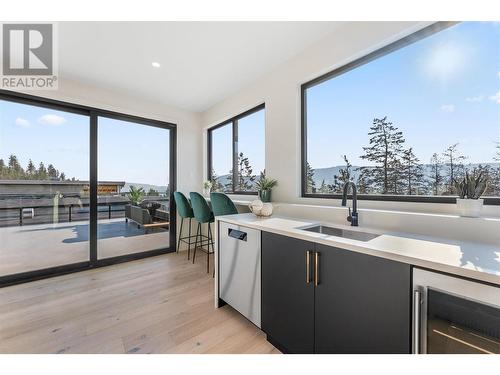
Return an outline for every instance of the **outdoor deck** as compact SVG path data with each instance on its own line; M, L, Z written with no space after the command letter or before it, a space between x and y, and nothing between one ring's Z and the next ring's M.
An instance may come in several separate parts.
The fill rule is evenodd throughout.
M0 276L8 275L85 261L89 261L89 222L65 222L54 224L42 224L2 227L0 229ZM98 259L106 258L169 247L169 231L162 229L150 229L147 234L133 223L126 223L125 218L106 219L98 220Z

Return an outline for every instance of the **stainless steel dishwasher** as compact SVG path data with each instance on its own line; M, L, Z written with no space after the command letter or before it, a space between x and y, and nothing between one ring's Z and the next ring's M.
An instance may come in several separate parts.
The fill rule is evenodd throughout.
M261 326L261 231L223 222L219 222L219 298L231 306L260 328Z

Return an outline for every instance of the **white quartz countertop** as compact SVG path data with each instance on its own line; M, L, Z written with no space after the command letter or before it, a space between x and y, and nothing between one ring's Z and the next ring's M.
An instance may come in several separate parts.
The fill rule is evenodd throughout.
M500 285L500 245L495 245L461 242L445 239L405 233L388 232L362 227L355 227L309 220L276 216L261 218L251 214L237 214L217 217L217 220L225 222L314 242L397 261L439 271ZM376 238L365 242L323 234L306 231L298 229L316 224L320 224L349 230L379 234Z

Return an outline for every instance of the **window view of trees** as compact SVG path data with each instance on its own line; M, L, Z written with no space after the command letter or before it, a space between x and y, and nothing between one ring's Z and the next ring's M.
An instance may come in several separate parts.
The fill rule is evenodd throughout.
M228 123L210 130L209 133L211 148L211 156L210 179L212 183L212 191L229 193L248 192L255 192L257 179L264 170L265 128L264 113L264 109L262 105L255 109L255 110L229 121ZM233 146L237 155L236 168L233 172ZM237 135L233 133L233 127L236 127Z
M454 182L464 177L466 171L471 172L481 172L488 177L489 183L485 195L500 196L500 163L467 163L468 157L460 153L459 143L452 144L439 153L433 153L429 163L421 163L411 146L406 148L406 140L403 133L385 117L379 119L375 118L368 132L369 139L368 146L363 147L364 153L358 158L372 162L372 166L352 166L347 156L343 155L344 165L339 167L327 168L326 172L332 174L331 183L327 183L324 176L325 168L318 171L322 175L321 184L317 185L316 171L307 163L306 170L307 192L322 194L340 194L346 181L354 181L358 186L359 192L363 194L423 195L455 195ZM492 144L496 149L495 161L500 161L500 146Z
M74 177L68 180L65 173L55 168L53 164L48 164L47 168L43 162L36 165L30 158L25 168L22 167L16 155L11 154L8 159L7 163L2 159L0 157L0 180L40 180L77 181Z
M485 196L500 196L500 66L500 27L492 22L463 22L421 38L413 38L410 44L357 67L317 83L305 87L306 133L305 190L309 194L340 194L346 181L355 181L361 194L386 195L455 196L455 183L467 173L480 172L489 179Z

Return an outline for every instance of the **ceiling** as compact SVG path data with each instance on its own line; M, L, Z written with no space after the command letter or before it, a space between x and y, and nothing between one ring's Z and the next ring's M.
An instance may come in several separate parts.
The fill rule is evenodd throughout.
M135 96L197 112L203 111L241 89L276 66L286 61L314 42L337 28L341 22L60 22L59 27L59 74L61 78L84 82L101 88L124 91ZM152 62L161 63L159 68L152 67Z

